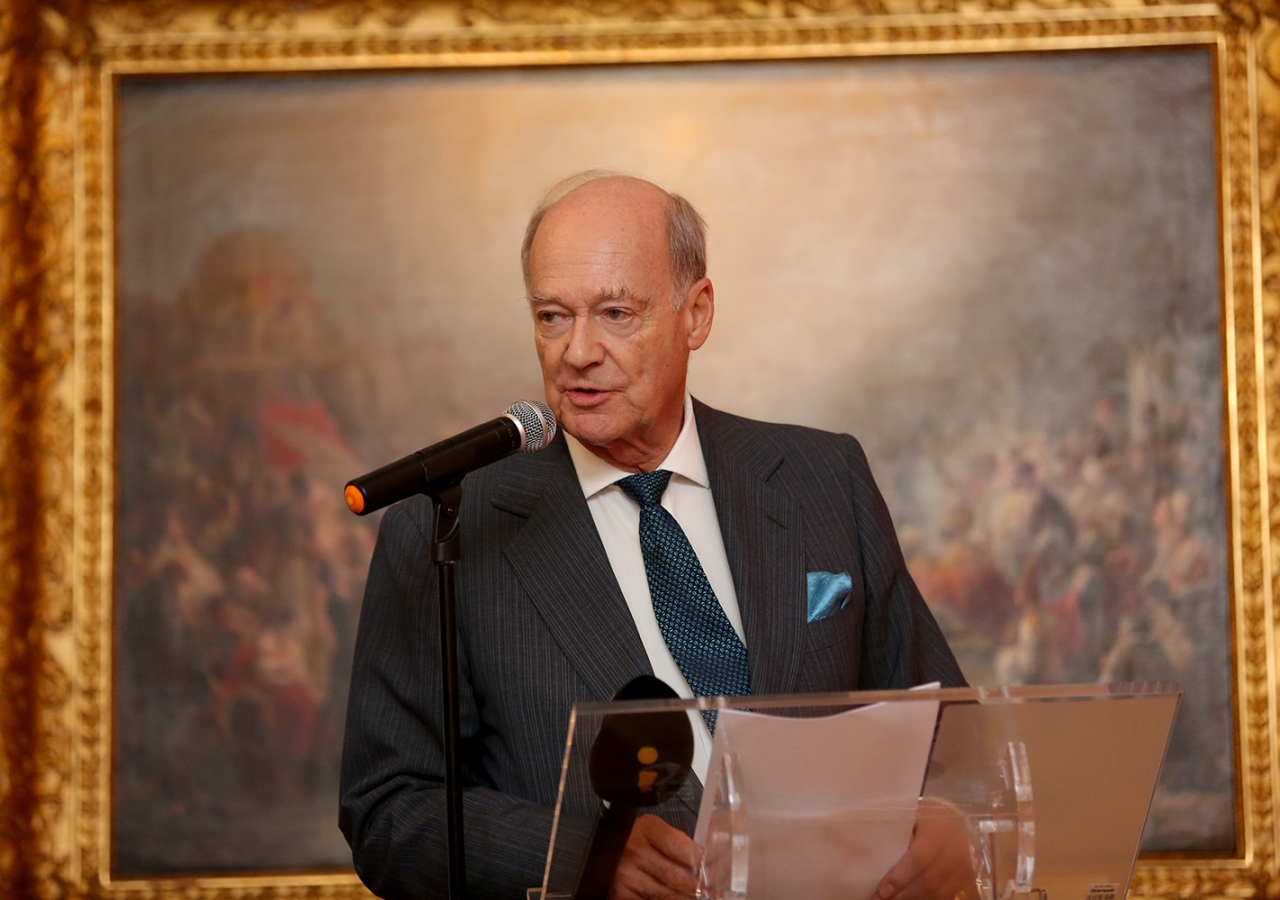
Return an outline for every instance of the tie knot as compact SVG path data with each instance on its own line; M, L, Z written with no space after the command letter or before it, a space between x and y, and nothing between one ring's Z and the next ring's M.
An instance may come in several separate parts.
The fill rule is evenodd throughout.
M669 482L672 473L667 470L656 470L652 472L632 475L615 482L627 495L643 508L660 505L661 499Z

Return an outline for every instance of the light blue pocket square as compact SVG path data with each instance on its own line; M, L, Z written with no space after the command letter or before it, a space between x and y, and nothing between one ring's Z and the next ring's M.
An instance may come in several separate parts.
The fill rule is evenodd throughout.
M847 573L809 572L807 576L808 608L808 623L812 624L829 617L843 609L847 603L852 586L851 576Z

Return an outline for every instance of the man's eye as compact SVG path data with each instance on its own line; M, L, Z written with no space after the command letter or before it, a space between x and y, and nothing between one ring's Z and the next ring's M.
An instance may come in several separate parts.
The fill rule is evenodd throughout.
M547 311L541 311L536 315L539 321L546 324L553 324L559 320L560 316L558 313Z
M620 308L611 308L605 311L606 317L611 321L618 322L625 321L629 316L628 311Z

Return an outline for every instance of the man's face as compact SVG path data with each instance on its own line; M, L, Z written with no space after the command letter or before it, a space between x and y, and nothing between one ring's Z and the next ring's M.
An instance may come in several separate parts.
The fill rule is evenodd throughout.
M650 471L666 456L681 429L688 354L702 345L710 329L713 307L710 282L704 279L689 290L680 309L673 309L673 289L666 235L666 195L651 185L622 178L594 182L570 194L545 215L530 250L531 308L547 400L561 426L604 460L629 471Z

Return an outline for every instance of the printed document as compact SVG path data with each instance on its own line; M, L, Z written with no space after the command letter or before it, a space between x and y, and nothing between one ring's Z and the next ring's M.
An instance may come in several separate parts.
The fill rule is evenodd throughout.
M732 753L745 812L748 870L747 891L752 900L828 900L871 897L885 874L902 857L910 841L939 709L938 701L880 703L821 718L792 718L728 709L720 710L695 838L705 848L725 754Z

